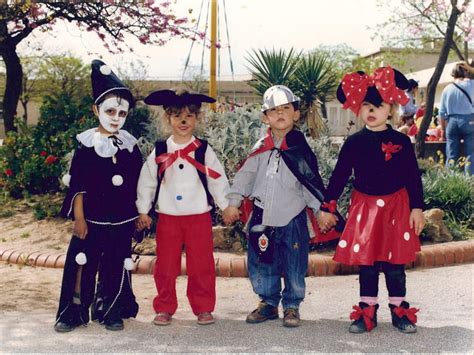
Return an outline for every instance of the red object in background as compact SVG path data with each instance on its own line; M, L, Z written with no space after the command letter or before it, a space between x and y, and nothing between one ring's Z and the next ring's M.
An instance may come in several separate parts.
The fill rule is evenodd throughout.
M40 156L44 156L43 157L47 156L47 152L45 151L41 151L40 154Z
M13 172L12 169L6 169L5 172L6 175L9 176L13 176Z
M51 155L49 155L45 160L45 164L48 165L54 164L57 160L58 162L58 157Z
M415 119L421 117L423 117L425 112L426 111L422 108L418 108L418 109L415 114L414 117Z
M414 123L408 130L407 135L410 136L415 137L418 132L418 128L416 124Z

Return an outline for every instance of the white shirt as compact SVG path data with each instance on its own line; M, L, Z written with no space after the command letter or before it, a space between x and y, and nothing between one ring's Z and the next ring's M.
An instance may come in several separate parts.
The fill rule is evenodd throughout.
M177 158L175 162L165 170L164 177L161 182L157 204L154 208L159 213L179 216L184 215L203 214L211 209L208 203L206 193L199 177L197 169L187 161L181 158ZM142 167L137 188L137 197L136 206L140 214L146 214L151 209L157 186L157 182L158 166L155 160L155 150L153 150ZM218 207L223 210L227 207L229 203L226 197L229 191L229 184L223 168L212 148L208 144L205 154L205 165L215 171L222 175L216 179L207 176L208 189ZM168 153L172 153L177 150L185 148L189 144L196 139L194 135L190 141L184 144L178 144L173 141L172 135L166 141ZM194 151L189 154L190 158L195 158Z

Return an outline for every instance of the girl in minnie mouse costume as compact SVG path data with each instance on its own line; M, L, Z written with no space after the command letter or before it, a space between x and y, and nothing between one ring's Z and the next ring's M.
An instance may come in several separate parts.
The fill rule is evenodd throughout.
M355 177L353 190L346 225L336 249L334 260L343 264L359 266L360 301L350 316L353 321L348 329L352 333L361 333L372 330L377 324L379 270L384 272L389 296L389 306L392 318L392 324L403 333L416 333L416 313L419 309L411 308L405 300L406 292L406 277L403 265L415 261L415 253L420 250L419 235L424 227L422 182L414 152L409 138L391 127L386 121L398 111L398 104L406 104L408 99L403 90L407 88L408 82L403 74L387 66L378 69L370 76L362 72L357 72L346 74L337 90L337 98L343 104L343 108L352 110L366 124L363 129L347 138L340 151L338 161L329 183L325 197L325 203L321 207L320 225L323 229L334 224L338 218L331 213L335 210L336 202L353 172Z
M122 318L136 317L138 308L131 286L131 271L133 267L131 256L131 241L134 231L134 222L138 215L135 204L137 183L142 163L142 157L135 138L127 132L121 129L131 108L136 104L130 91L111 70L108 66L99 60L93 60L91 74L94 103L93 110L99 119L99 126L88 130L77 135L78 145L71 163L69 174L63 177L63 181L69 188L61 211L62 217L74 219L73 237L70 242L66 258L58 310L54 329L58 332L68 332L78 326L87 324L89 320L89 308L93 302L92 318L104 324L107 330L120 330L124 327ZM99 284L96 291L96 275L99 270Z

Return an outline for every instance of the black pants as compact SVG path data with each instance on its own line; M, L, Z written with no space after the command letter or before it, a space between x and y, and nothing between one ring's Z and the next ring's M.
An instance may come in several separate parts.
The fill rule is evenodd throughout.
M117 316L130 301L138 309L131 288L131 276L129 271L124 269L124 259L131 257L131 240L134 228L135 223L131 222L116 226L100 225L88 223L88 234L84 240L75 237L71 239L67 253L64 270L57 319L61 321L67 321L69 316L68 312L72 303L77 274L80 267L74 259L79 252L85 253L88 262L82 267L81 288L80 294L81 298L81 316L86 324L89 320L89 309L99 290L104 310L108 311L113 304L112 315ZM99 271L99 287L96 291L96 276Z
M359 269L360 297L378 297L378 291L379 275L380 271L384 272L386 281L386 286L388 291L389 297L405 297L406 293L406 276L403 264L393 264L386 262L375 262L373 266L361 265L360 264Z

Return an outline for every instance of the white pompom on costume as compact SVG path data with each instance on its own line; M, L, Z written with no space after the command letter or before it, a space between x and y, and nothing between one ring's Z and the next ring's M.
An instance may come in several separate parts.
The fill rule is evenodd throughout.
M85 265L87 262L87 258L85 254L86 253L81 252L77 254L75 258L76 263L80 265Z
M134 264L132 259L130 258L125 258L124 261L124 268L129 271L132 271L134 268Z
M102 65L99 70L100 70L100 72L104 75L110 75L112 72L111 68L107 65Z
M123 183L123 177L120 175L114 175L112 178L112 182L114 186L121 186Z
M71 175L69 174L65 174L62 178L61 180L63 184L67 187L69 187L71 178Z

